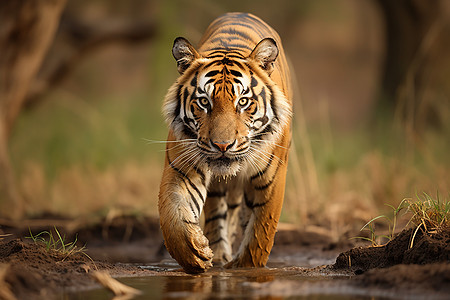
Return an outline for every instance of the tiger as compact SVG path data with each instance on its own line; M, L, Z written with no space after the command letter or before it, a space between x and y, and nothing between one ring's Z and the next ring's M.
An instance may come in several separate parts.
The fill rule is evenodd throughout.
M165 165L160 186L158 206L161 229L167 250L187 273L202 273L213 265L228 268L265 267L271 251L283 204L289 148L291 141L292 98L291 79L286 57L278 33L258 17L248 13L228 13L211 22L196 48L185 38L179 37L174 40L172 54L176 61L179 76L165 96L162 111L169 129L166 145Z

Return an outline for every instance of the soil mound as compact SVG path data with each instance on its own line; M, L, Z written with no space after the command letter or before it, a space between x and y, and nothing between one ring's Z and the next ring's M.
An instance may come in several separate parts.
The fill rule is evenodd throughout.
M366 289L377 288L386 291L402 291L412 293L417 292L432 295L448 295L450 291L450 229L434 234L426 234L418 231L412 242L413 229L402 231L399 235L384 246L363 248L362 247L354 248L339 255L331 270L349 272L360 276L355 277L355 284Z
M10 288L12 293L20 299L27 299L27 294L34 295L47 296L52 295L57 288L62 288L72 286L75 284L84 282L89 278L88 274L89 270L104 266L95 265L89 258L81 253L75 253L70 255L64 254L55 250L48 250L42 245L31 243L25 243L19 240L12 240L12 241L0 244L0 261L6 269L6 274L3 284L7 284Z
M361 274L368 270L376 268L385 268L400 264L416 264L420 265L436 263L450 263L450 231L447 230L436 234L425 234L419 230L412 242L413 230L409 229L403 231L386 245L378 247L370 247L366 248L358 247L342 253L337 257L336 262L332 267L337 270L349 270L355 272L355 274Z
M1 292L9 291L18 299L32 299L38 297L44 299L52 299L56 297L56 293L65 289L72 288L93 286L95 283L94 279L90 276L90 272L94 270L107 270L112 276L118 273L124 276L131 275L140 271L137 267L122 265L115 265L104 262L94 262L86 255L80 252L67 254L51 249L47 250L43 244L24 242L18 239L7 242L0 242L0 275L0 288ZM0 293L0 299L11 299Z

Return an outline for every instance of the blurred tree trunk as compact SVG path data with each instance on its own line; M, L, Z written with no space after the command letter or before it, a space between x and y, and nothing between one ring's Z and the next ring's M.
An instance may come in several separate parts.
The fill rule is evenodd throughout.
M59 23L61 13L66 1L62 0L1 0L0 5L0 125L0 203L3 208L7 207L8 211L2 210L1 213L10 216L23 214L23 204L16 186L13 172L10 162L8 151L8 140L14 123L20 112L24 100L31 82L38 70L53 38Z
M445 38L440 32L440 1L406 0L377 0L386 23L386 54L382 84L385 104L391 108L393 103L397 116L411 125L414 131L423 125L428 125L432 122L439 122L437 113L430 103L425 103L423 97L433 65L433 57L440 45L439 38Z

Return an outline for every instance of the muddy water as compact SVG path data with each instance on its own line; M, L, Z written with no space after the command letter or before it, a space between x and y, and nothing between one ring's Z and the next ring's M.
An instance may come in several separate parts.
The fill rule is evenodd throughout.
M379 296L375 297L365 291L352 288L346 283L351 278L344 276L320 274L320 272L309 271L305 268L279 266L279 264L272 264L268 268L256 269L225 270L221 268L214 268L203 274L192 276L177 271L179 266L170 262L160 264L145 265L141 267L157 271L162 276L136 277L118 279L124 283L140 290L142 294L131 299L259 299L355 299L385 299ZM64 299L72 300L79 299L114 299L111 293L102 288L65 295Z

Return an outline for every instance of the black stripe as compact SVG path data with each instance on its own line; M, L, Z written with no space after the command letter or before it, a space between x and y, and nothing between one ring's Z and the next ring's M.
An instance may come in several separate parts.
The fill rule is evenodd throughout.
M226 27L219 30L218 33L223 33L225 34L237 36L243 39L250 41L252 40L251 37L244 32L240 30L236 30L236 28L235 28ZM241 25L240 23L239 25Z
M275 131L274 127L270 124L268 124L262 131L258 132L257 132L260 137L268 133L273 133Z
M240 206L239 202L238 204L228 204L228 210L233 210Z
M257 203L253 203L253 206L250 208L253 209L257 207L261 207L266 205L269 201L264 201L266 202Z
M268 202L269 201L258 203L253 203L253 200L248 199L248 198L246 194L244 194L244 199L245 203L248 208L253 209L257 207L261 207L267 204Z
M215 81L215 78L210 78L205 84L205 86L210 83L211 83Z
M189 202L189 205L192 212L195 217L198 218L198 214L201 212L197 211L196 213L193 207L191 202Z
M223 213L225 214L219 214L205 220L205 224L216 220L222 219L226 219L227 215L227 212Z
M197 137L197 136L193 130L188 126L184 124L183 123L183 128L182 130L183 134L189 137L189 138L196 139Z
M234 65L235 65L241 69L245 70L243 69L245 69L243 64L242 64L239 62L235 60L233 60ZM230 57L232 56L227 56Z
M188 90L188 89L186 86L183 91L183 101L184 105L186 105L187 99L189 95Z
M173 169L185 178L189 184L196 192L204 204L205 200L202 195L198 188L197 188L195 184L193 184L189 177L183 172L174 166L173 166L171 161L170 160L169 156L167 154L167 157L169 164L171 167Z
M176 95L177 103L174 115L174 119L171 121L174 122L179 115L181 110L181 91L183 87L183 85L179 85L177 91Z
M236 77L242 77L242 76L241 72L233 70L230 70L230 73Z
M214 71L210 71L204 76L207 77L212 77L218 74L219 73L221 72L218 70L212 70Z
M265 106L266 104L266 93L265 88L264 86L261 90L260 94L257 96L260 96L264 101Z
M195 127L195 120L194 120L190 118L186 115L185 115L183 119L184 124L192 129L196 128ZM191 105L191 113L193 113L194 109L193 105L192 107ZM191 122L192 124L194 126L191 126Z
M239 148L241 147L247 143L247 140L244 140L244 141L236 146L237 149L241 149Z
M225 197L226 195L226 191L209 191L207 194L208 199L210 197Z
M252 16L247 14L246 17L247 18L251 20L256 25L254 29L259 28L257 29L261 28L265 31L271 32L271 29L264 23L260 20Z
M209 246L211 246L218 243L222 241L226 241L221 237L219 239L212 242L209 242Z
M269 168L271 166L274 155L273 153L272 153L266 166L263 170L256 172L258 173L250 177L251 181L252 181L258 177L262 176Z
M189 220L183 219L183 222L190 225L199 225L199 223L197 222L187 221Z
M224 47L214 47L207 50L208 51L212 51L221 52L225 54L227 54L231 52L238 55L242 58L244 56L238 51L243 49L241 47L233 48L232 48L230 44L230 46Z
M250 107L247 109L250 113L251 117L252 116L251 120L252 118L252 122L253 120L253 116L258 112L258 106L254 103L253 103L250 105L255 107L254 108L251 112L249 108L250 108Z
M216 50L212 52L205 58L211 59L218 58L223 58L226 56L229 58L244 59L245 57L245 56L237 52L232 52L225 50ZM208 63L205 67L209 65ZM217 61L214 62L217 63Z
M229 58L243 59L246 57L244 56L240 53L234 52L232 53L228 53L225 55ZM235 61L234 61L235 63L237 62Z
M274 181L278 171L281 164L281 160L278 164L273 176L272 177L267 183L261 186L254 186L255 190L263 190L268 188Z
M258 82L254 76L251 76L251 88L253 88L257 86L258 84Z
M255 120L254 123L258 121L260 121L262 123L260 127L260 128L267 124L269 120L269 119L265 114L264 116Z
M186 188L190 196L192 201L195 205L197 209L198 214L199 216L201 211L200 206L197 200L188 187L185 181L184 181Z
M211 62L210 62L204 66L204 69L207 69L213 65L214 65L218 64L217 65L221 64L221 60L215 60ZM225 56L221 55L220 56L216 56L213 58L218 57L222 58Z
M241 18L236 18L236 20L235 22L231 22L226 25L230 26L241 27L245 27L251 29L252 31L256 31L258 34L262 35L262 32L252 24L242 23Z
M217 52L213 52L213 53L207 56L207 58L211 59L218 58L223 58L225 54L214 54ZM205 64L205 68L211 65L212 64L217 63L217 61L213 61L215 62L211 62L206 65Z
M275 99L273 90L269 87L268 87L271 94L270 98L270 102L272 110L274 115L274 119L279 120L278 118L278 114L277 109L275 105Z
M202 185L205 186L205 183L206 179L205 175L201 170L196 167L194 169L197 173L200 176Z
M226 49L231 49L235 48L242 49L252 50L254 49L250 47L246 44L234 43L230 44L228 44L226 45Z
M197 71L192 79L190 83L190 85L195 87L197 84L198 71Z
M247 227L249 223L249 221L248 219L245 223L241 224L241 227L243 228L244 232Z
M245 43L247 42L241 39L237 36L232 36L224 34L222 33L224 32L218 32L218 34L213 38L209 41L212 44L217 44L218 42L222 45L226 47L228 41L229 42L241 42Z

